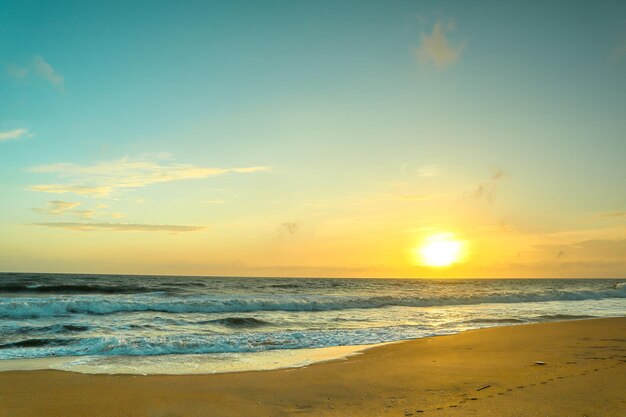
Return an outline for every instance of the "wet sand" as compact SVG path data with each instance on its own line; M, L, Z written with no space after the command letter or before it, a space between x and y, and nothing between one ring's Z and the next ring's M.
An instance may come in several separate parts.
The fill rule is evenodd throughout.
M548 323L475 330L456 335L421 339L376 347L350 358L294 369L210 375L161 376L91 375L48 370L0 372L0 417L69 417L73 416L112 417L329 416L604 416L626 416L626 318L616 318Z

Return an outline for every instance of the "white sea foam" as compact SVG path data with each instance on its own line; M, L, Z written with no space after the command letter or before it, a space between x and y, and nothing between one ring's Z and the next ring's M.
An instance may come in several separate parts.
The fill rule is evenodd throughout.
M391 306L420 307L498 303L511 303L586 300L597 300L611 298L626 298L626 287L620 283L613 287L599 290L549 290L533 293L495 294L436 297L368 296L364 297L338 296L277 296L254 297L247 296L231 297L209 297L205 296L168 299L160 296L138 296L132 297L115 295L108 298L97 296L75 296L71 298L55 296L45 298L37 297L0 297L0 318L11 318L16 319L61 316L71 314L110 314L124 312L204 313L221 313L226 312L237 313L261 311L326 311L350 309L373 309Z
M81 365L93 369L113 369L121 363L149 363L151 367L167 367L162 362L192 363L204 370L194 358L204 358L209 362L218 357L248 358L261 357L296 357L285 352L344 346L365 345L452 333L475 328L545 321L620 316L626 312L626 283L619 280L454 280L439 281L415 280L229 279L176 278L168 277L76 276L41 274L0 274L0 359L79 357Z

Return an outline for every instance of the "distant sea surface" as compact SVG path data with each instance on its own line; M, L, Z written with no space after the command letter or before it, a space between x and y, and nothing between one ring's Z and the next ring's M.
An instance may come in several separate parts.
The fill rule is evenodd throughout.
M85 372L163 373L219 372L225 370L260 369L309 363L317 357L312 349L364 345L455 333L475 328L549 321L626 315L626 280L603 279L515 280L467 280L220 278L145 276L0 273L0 360L43 358L68 358L53 362L55 368ZM242 365L229 368L226 363Z

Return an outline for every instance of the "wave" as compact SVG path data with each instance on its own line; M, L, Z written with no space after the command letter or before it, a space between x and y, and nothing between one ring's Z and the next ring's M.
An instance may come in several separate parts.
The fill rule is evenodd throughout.
M13 327L14 326L0 326L0 331L4 333L13 334L35 334L50 333L83 332L92 329L88 326L75 324L53 324L55 325L41 326L34 326L30 325Z
M228 317L220 319L203 321L199 322L195 322L195 324L217 324L222 325L227 327L240 328L246 328L266 326L271 324L269 322L251 317Z
M51 339L27 339L0 345L0 359L33 358L56 356L143 356L158 355L257 352L271 350L311 348L347 345L359 345L429 336L436 333L399 326L390 328L346 329L339 332L330 330L302 331L290 331L266 333L242 333L223 335L200 333L175 334L145 337L135 336L105 336L81 338Z
M585 319L594 318L598 316L588 315L581 315L559 314L549 314L547 315L542 315L538 317L539 319L544 320L554 321L559 320L568 320Z
M65 345L68 343L68 339L47 339L35 338L33 339L27 339L15 342L0 344L0 349L23 348L43 347L48 346L56 346Z
M576 291L554 290L533 293L474 295L450 297L424 297L362 296L358 297L338 296L300 296L234 297L230 298L201 296L185 297L143 296L112 296L105 298L91 296L32 298L25 297L13 298L0 298L0 318L10 318L15 319L66 316L73 314L85 314L102 315L126 312L201 313L240 313L262 311L328 311L352 309L369 309L398 306L407 307L418 307L504 303L597 300L611 298L626 298L626 286L595 291L589 290Z
M153 288L142 286L124 286L116 285L112 286L80 284L59 284L55 285L37 284L0 284L0 293L53 293L76 294L87 294L91 293L106 294L123 294L144 293L154 291Z
M270 287L274 288L291 289L295 289L305 287L305 285L293 283L290 283L286 284L273 284L268 287Z
M478 319L473 319L462 321L462 323L467 324L517 324L526 323L529 321L525 320L512 318L476 318Z

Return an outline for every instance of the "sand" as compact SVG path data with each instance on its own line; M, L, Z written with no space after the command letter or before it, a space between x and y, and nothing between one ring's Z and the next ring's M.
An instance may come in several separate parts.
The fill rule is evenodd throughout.
M73 416L118 417L320 416L589 416L626 416L626 318L616 318L548 323L475 330L456 335L427 338L372 348L359 355L346 359L294 369L209 375L162 376L89 375L49 370L0 372L0 417L69 417Z

